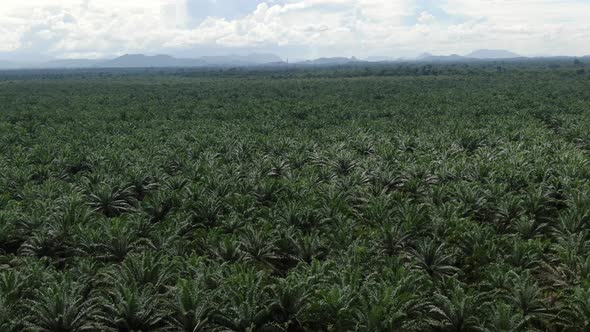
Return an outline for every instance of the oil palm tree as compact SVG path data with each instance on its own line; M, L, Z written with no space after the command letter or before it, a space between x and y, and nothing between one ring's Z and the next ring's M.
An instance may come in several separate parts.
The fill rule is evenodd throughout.
M114 289L107 291L98 319L103 326L108 330L123 331L163 331L167 329L167 324L166 319L169 313L165 308L165 303L162 297L158 295L153 286L149 285L140 286L131 284L129 285L119 283L114 285Z
M5 331L11 331L16 330L14 327L16 324L13 322L15 314L11 312L10 308L10 304L5 299L0 296L0 330Z
M574 288L567 301L565 306L559 312L558 316L561 320L560 325L567 331L590 331L590 290L582 285L578 287Z
M240 249L243 253L244 261L260 266L275 269L274 265L279 258L277 254L277 249L272 238L267 233L251 227L245 229L240 238Z
M409 253L412 263L414 263L416 268L423 270L432 277L440 280L455 275L459 272L459 269L453 265L454 255L447 252L444 243L440 243L433 239L428 239L419 243L416 249L412 249Z
M153 253L149 251L139 254L132 254L128 255L121 265L119 269L114 270L108 275L109 279L116 283L119 279L127 285L150 286L157 290L161 290L172 283L174 279L174 274L173 263L164 255L160 253Z
M118 185L111 185L104 183L99 183L99 184L91 187L88 193L88 199L90 207L95 211L103 214L108 217L114 217L130 211L133 209L134 200L133 195L133 191L131 187L122 187Z
M527 327L545 328L549 327L554 315L548 307L548 299L545 294L546 289L540 287L536 281L532 278L528 272L521 274L511 271L510 274L512 278L512 285L506 297L507 301L517 308L523 316Z
M427 301L421 301L421 296L425 296L421 291L421 285L424 281L423 277L415 274L410 274L403 277L393 283L387 280L372 284L368 284L361 293L361 303L359 313L357 317L358 321L357 329L375 331L392 331L396 330L411 331L418 331L427 328L424 323L424 314L427 308Z
M195 332L211 330L209 318L214 309L213 305L210 300L205 287L198 280L188 279L181 279L173 291L174 297L170 300L170 304L172 319L172 323L175 329L181 330L187 332Z
M457 332L464 331L482 331L484 327L483 318L489 310L485 293L478 293L472 290L465 290L465 286L450 278L445 284L445 291L441 293L437 292L434 293L432 303L429 307L431 317L430 321L433 327L440 330Z
M143 201L146 196L157 189L160 185L158 181L154 177L147 175L145 175L143 170L137 170L137 174L133 174L128 187L135 199L139 201Z
M222 239L215 239L215 243L211 246L210 250L213 256L223 262L228 262L232 263L243 259L244 254L242 250L240 250L240 244L237 239L235 239L232 237L227 236Z
M128 219L113 218L104 222L98 230L94 231L89 230L85 232L89 235L86 240L88 249L92 255L98 259L106 261L122 262L126 258L128 254L139 250L142 248L149 248L153 246L148 239L138 237L138 234L130 227Z
M351 330L355 328L356 324L356 320L359 300L359 293L354 291L352 287L345 285L327 284L323 284L313 296L308 310L306 314L306 326L313 330L328 330L332 331Z
M35 293L34 298L25 301L29 313L24 317L24 323L25 329L33 331L95 331L101 327L96 320L99 310L99 302L97 298L90 296L85 296L83 290L83 286L67 280L66 281L53 283L45 288L38 289Z
M391 256L400 254L406 247L409 243L412 238L412 232L406 230L403 224L388 223L382 227L379 233L381 240L379 244L380 248L383 253Z
M192 202L190 204L192 216L191 217L192 221L196 226L200 226L210 228L217 226L218 222L225 211L225 207L222 200L218 197L206 192L202 191L197 194L193 194Z
M304 282L296 277L288 277L280 280L270 286L270 296L269 309L273 319L273 325L284 331L299 331L303 329L304 315L309 305L309 298L312 290L306 289Z
M503 303L499 303L491 309L491 314L486 320L486 324L485 331L494 332L496 331L501 332L514 332L523 331L526 321L522 314L516 310L513 306Z
M152 223L158 223L164 221L173 208L179 204L179 200L176 196L163 194L159 193L151 196L144 200L141 205L142 210L149 216Z
M22 233L15 225L18 218L17 214L12 213L8 213L4 211L0 211L0 254L15 253L18 249L22 243L26 241L26 237Z
M272 321L272 316L270 308L270 289L265 283L265 278L263 272L257 272L253 269L236 266L228 271L231 274L220 287L216 295L216 302L221 304L218 309L212 313L212 322L225 329L231 331L256 331L270 326Z

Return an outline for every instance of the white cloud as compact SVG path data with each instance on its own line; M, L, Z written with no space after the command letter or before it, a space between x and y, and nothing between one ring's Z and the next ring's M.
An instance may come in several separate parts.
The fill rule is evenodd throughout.
M197 26L190 27L186 0L2 0L0 7L0 51L27 50L60 57L97 57L128 52L157 52L162 49L207 46L242 48L288 47L309 50L309 55L405 55L428 51L439 53L464 53L476 48L505 48L524 53L579 54L590 53L586 46L590 40L590 22L586 17L590 11L590 1L559 0L441 0L434 8L424 8L415 0L263 0L253 12L238 18L208 17Z
M482 38L480 43L509 48L525 53L576 54L590 53L587 47L589 41L590 23L587 18L590 11L590 1L576 0L449 0L442 6L448 13L472 18L469 29L475 34ZM459 32L459 36L465 32L460 29L453 28L453 33Z
M156 49L178 29L182 27L182 23L186 15L184 9L185 1L167 0L116 1L112 0L65 0L55 1L45 0L25 1L4 0L0 6L0 31L5 32L0 39L4 51L23 49L54 55L67 57L73 54L91 54L98 55L132 51L138 51Z

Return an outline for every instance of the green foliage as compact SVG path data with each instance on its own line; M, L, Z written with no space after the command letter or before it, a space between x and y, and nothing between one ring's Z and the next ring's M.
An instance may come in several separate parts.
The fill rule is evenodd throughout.
M350 331L585 331L590 329L590 162L590 95L588 75L571 62L376 65L326 68L191 70L38 71L0 73L0 331Z

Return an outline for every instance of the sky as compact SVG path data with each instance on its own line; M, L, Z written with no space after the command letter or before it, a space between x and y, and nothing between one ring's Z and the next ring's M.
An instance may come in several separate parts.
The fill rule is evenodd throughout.
M194 57L217 54L275 53L285 59L304 59L337 56L365 58L370 56L411 57L426 52L437 54L465 54L477 49L507 49L523 55L590 55L590 0L0 0L0 60L21 60L47 58L108 58L128 53L167 54L184 57Z

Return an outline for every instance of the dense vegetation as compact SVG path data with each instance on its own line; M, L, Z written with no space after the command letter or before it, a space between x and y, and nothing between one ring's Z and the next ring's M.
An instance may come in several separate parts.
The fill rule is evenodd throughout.
M0 80L0 331L146 331L169 330L296 331L300 330L433 331L589 331L590 323L590 74L579 64L420 66L356 68L245 72L132 71L128 72L6 72Z

